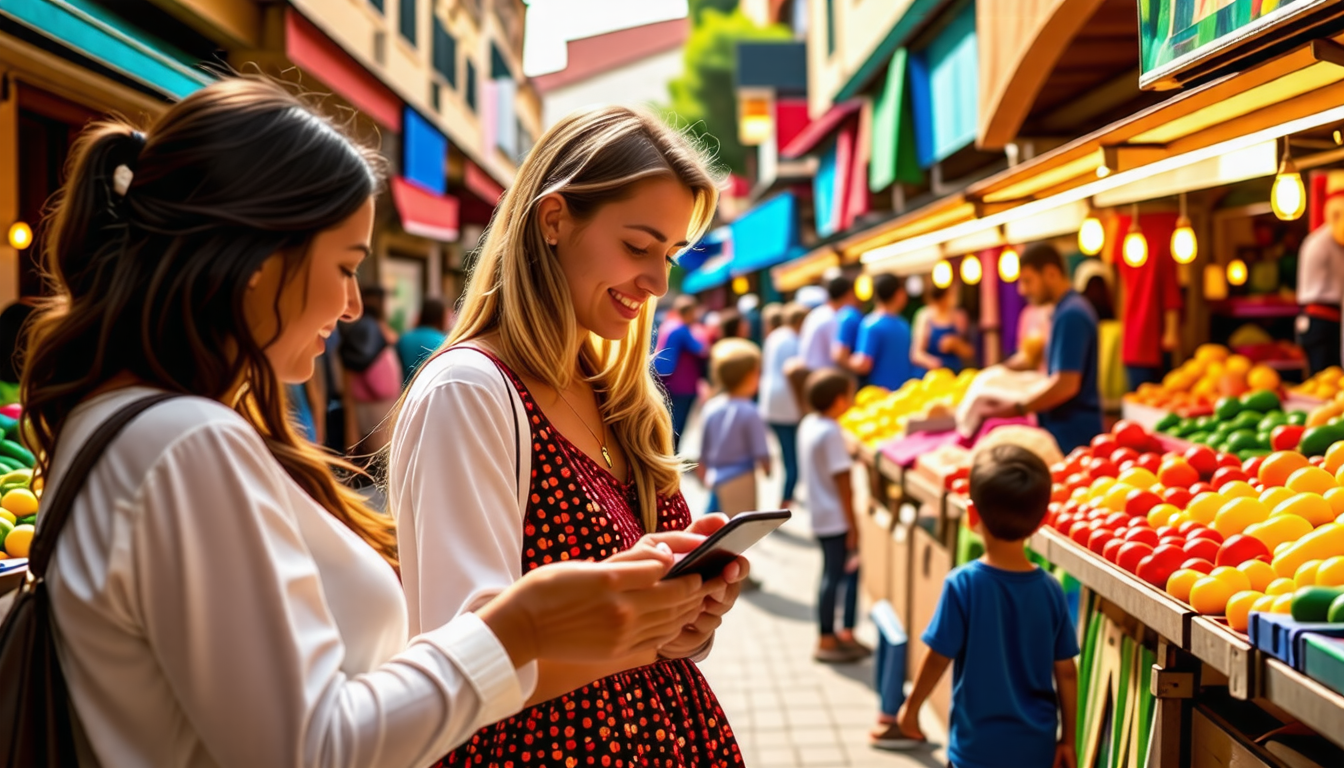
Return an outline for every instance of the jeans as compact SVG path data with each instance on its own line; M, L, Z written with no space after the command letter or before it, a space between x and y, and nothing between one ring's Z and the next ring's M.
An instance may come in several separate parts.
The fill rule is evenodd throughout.
M1341 359L1341 324L1303 314L1297 320L1297 340L1306 355L1312 376L1328 367L1340 365Z
M797 440L798 424L779 424L771 423L770 425L780 444L784 473L784 481L782 495L782 500L786 502L792 502L798 477L797 450L796 444Z
M696 394L669 394L671 405L672 426L674 433L674 450L679 451L681 436L685 429L691 411L697 398Z
M856 623L859 572L845 573L845 565L849 557L845 533L834 536L817 537L823 553L823 564L818 603L820 633L824 636L835 634L835 621L837 594L842 585L844 589L843 628L852 631Z

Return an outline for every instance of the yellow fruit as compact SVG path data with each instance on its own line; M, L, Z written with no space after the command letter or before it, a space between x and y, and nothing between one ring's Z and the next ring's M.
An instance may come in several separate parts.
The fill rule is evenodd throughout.
M1229 627L1241 633L1247 630L1249 619L1249 614L1256 602L1264 596L1261 592L1246 590L1234 594L1229 600L1224 611Z
M1167 503L1163 503L1154 506L1149 512L1146 517L1150 525L1155 529L1168 524L1172 517L1183 513L1174 505Z
M1090 497L1094 499L1100 498L1116 484L1116 478L1102 477L1096 479L1090 486Z
M19 488L9 491L0 501L0 506L18 517L24 517L35 514L38 510L38 502L36 496L28 489Z
M1225 346L1214 344L1203 344L1198 347L1195 352L1194 360L1206 363L1212 361L1229 361L1229 351Z
M1295 541L1313 530L1313 524L1297 514L1274 514L1266 521L1248 526L1245 530L1244 534L1259 540L1266 545L1267 549L1272 552L1282 543Z
M34 526L27 524L15 526L6 536L4 540L4 549L10 556L20 558L28 557L33 536L35 531Z
M0 508L0 519L6 520L11 524L15 524L17 521L17 517L13 513L6 510Z
M1282 614L1291 614L1291 604L1293 595L1290 593L1276 596L1271 608L1271 613Z
M1126 506L1128 494L1136 489L1135 487L1126 483L1118 482L1105 493L1102 505L1114 512L1124 511Z
M1266 587L1265 592L1267 595L1276 596L1287 594L1291 595L1295 591L1296 587L1293 580L1289 578L1276 578Z
M1127 484L1136 488L1148 488L1157 483L1158 481L1155 475L1148 470L1141 467L1133 467L1119 474L1118 479L1118 484Z
M1344 486L1328 490L1323 497L1330 505L1336 516L1340 515L1344 515ZM1340 472L1344 472L1344 468L1341 468Z
M1169 578L1165 589L1170 595L1183 602L1189 602L1191 590L1196 582L1205 577L1200 571L1189 569L1180 569L1175 572Z
M1251 612L1271 612L1274 603L1278 596L1266 594L1255 601L1251 608Z
M1284 501L1295 496L1292 491L1283 487L1268 487L1260 494L1259 498L1261 502L1271 509L1275 509ZM1336 489L1343 491L1344 489Z
M1344 466L1344 442L1339 442L1330 446L1326 453L1324 463L1322 467L1325 471L1335 474Z
M1296 493L1314 493L1322 496L1331 489L1338 488L1339 484L1333 475L1318 467L1310 466L1298 470L1290 476L1286 484L1288 488Z
M1295 587L1299 589L1303 587L1315 585L1316 581L1317 572L1323 561L1319 560L1312 560L1302 564L1296 571L1293 579Z
M1189 601L1193 609L1197 612L1204 615L1221 615L1225 611L1228 601L1237 591L1227 581L1210 575L1199 579L1192 587Z
M1332 521L1336 515L1330 501L1320 494L1312 492L1295 493L1295 495L1276 506L1273 511L1273 516L1288 515L1294 515L1305 519L1313 528ZM1337 487L1334 491L1344 490Z
M1276 578L1276 574L1270 565L1260 560L1250 560L1238 565L1237 569L1246 575L1250 583L1250 588L1263 593Z
M1237 498L1228 502L1219 510L1210 527L1225 538L1241 533L1251 524L1262 522L1269 517L1270 511L1264 504L1253 498Z
M1227 372L1248 374L1252 366L1250 359L1242 355L1232 355L1226 358L1224 365Z
M1252 367L1247 375L1247 384L1253 390L1275 390L1279 389L1281 382L1279 375L1275 370L1263 365L1257 365Z
M1234 567L1228 566L1215 567L1209 575L1227 582L1236 592L1253 589L1248 575Z
M1235 481L1224 484L1219 490L1219 493L1228 499L1243 498L1249 498L1258 500L1256 491L1250 484L1244 481Z
M1186 512L1192 520L1207 525L1213 521L1219 511L1230 500L1217 493L1207 492L1195 497L1187 507Z
M1316 572L1315 581L1317 586L1334 587L1344 586L1344 555L1331 557L1322 561Z

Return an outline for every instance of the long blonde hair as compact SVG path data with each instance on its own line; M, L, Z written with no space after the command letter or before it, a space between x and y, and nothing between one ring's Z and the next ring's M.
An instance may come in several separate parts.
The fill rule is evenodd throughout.
M444 346L459 344L495 332L492 345L509 368L562 391L570 385L576 351L593 387L601 393L602 417L631 463L645 530L656 530L659 498L678 491L681 466L674 454L671 423L660 384L654 378L650 363L650 342L656 305L648 301L623 340L612 342L591 334L578 350L573 349L576 320L565 275L543 236L536 204L549 194L561 194L574 216L585 220L604 204L625 198L634 183L651 178L672 178L687 186L695 198L690 241L698 239L710 224L718 199L717 185L704 159L688 139L643 110L612 106L572 113L547 131L525 161L493 218L461 303L457 323Z

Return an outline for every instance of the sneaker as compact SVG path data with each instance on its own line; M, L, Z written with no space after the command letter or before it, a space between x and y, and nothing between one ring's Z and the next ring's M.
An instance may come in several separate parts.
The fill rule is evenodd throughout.
M870 746L876 749L892 751L901 751L915 749L923 745L923 741L907 738L901 731L897 724L893 723L872 730L869 734Z
M840 639L841 646L851 651L851 653L860 659L867 658L873 654L873 650L869 647L853 638Z
M860 659L852 648L842 643L831 643L819 642L814 653L814 660L821 663L832 664L841 664L854 663Z

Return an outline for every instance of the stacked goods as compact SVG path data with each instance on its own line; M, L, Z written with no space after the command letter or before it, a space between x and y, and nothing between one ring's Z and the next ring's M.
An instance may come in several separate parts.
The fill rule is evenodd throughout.
M34 456L18 442L19 410L17 404L0 408L0 428L6 436L0 440L0 472L5 472L0 477L0 559L15 557L27 557L34 532L41 492L31 488Z
M1212 414L1214 405L1219 398L1235 398L1253 390L1277 391L1281 384L1278 374L1269 367L1256 364L1248 357L1231 354L1228 349L1219 345L1208 344L1200 347L1191 359L1165 376L1161 384L1142 384L1137 391L1124 397L1127 401L1172 412L1183 418L1193 418Z
M1196 444L1209 446L1220 452L1234 454L1243 461L1258 456L1264 456L1274 450L1293 450L1305 443L1313 456L1322 453L1332 443L1344 438L1344 432L1331 439L1334 430L1314 430L1307 436L1308 413L1302 412L1284 412L1278 394L1268 390L1257 390L1238 397L1224 397L1217 401L1211 414L1194 418L1183 418L1172 412L1156 423L1156 431Z
M969 369L958 375L944 368L928 372L922 379L912 379L892 393L876 387L866 387L855 395L854 406L838 420L842 427L866 445L875 447L903 434L907 423L913 418L924 420L952 417L977 372Z
M1290 389L1291 394L1323 401L1333 400L1340 396L1344 391L1341 385L1344 378L1344 370L1337 366L1332 366L1317 373L1301 385Z

